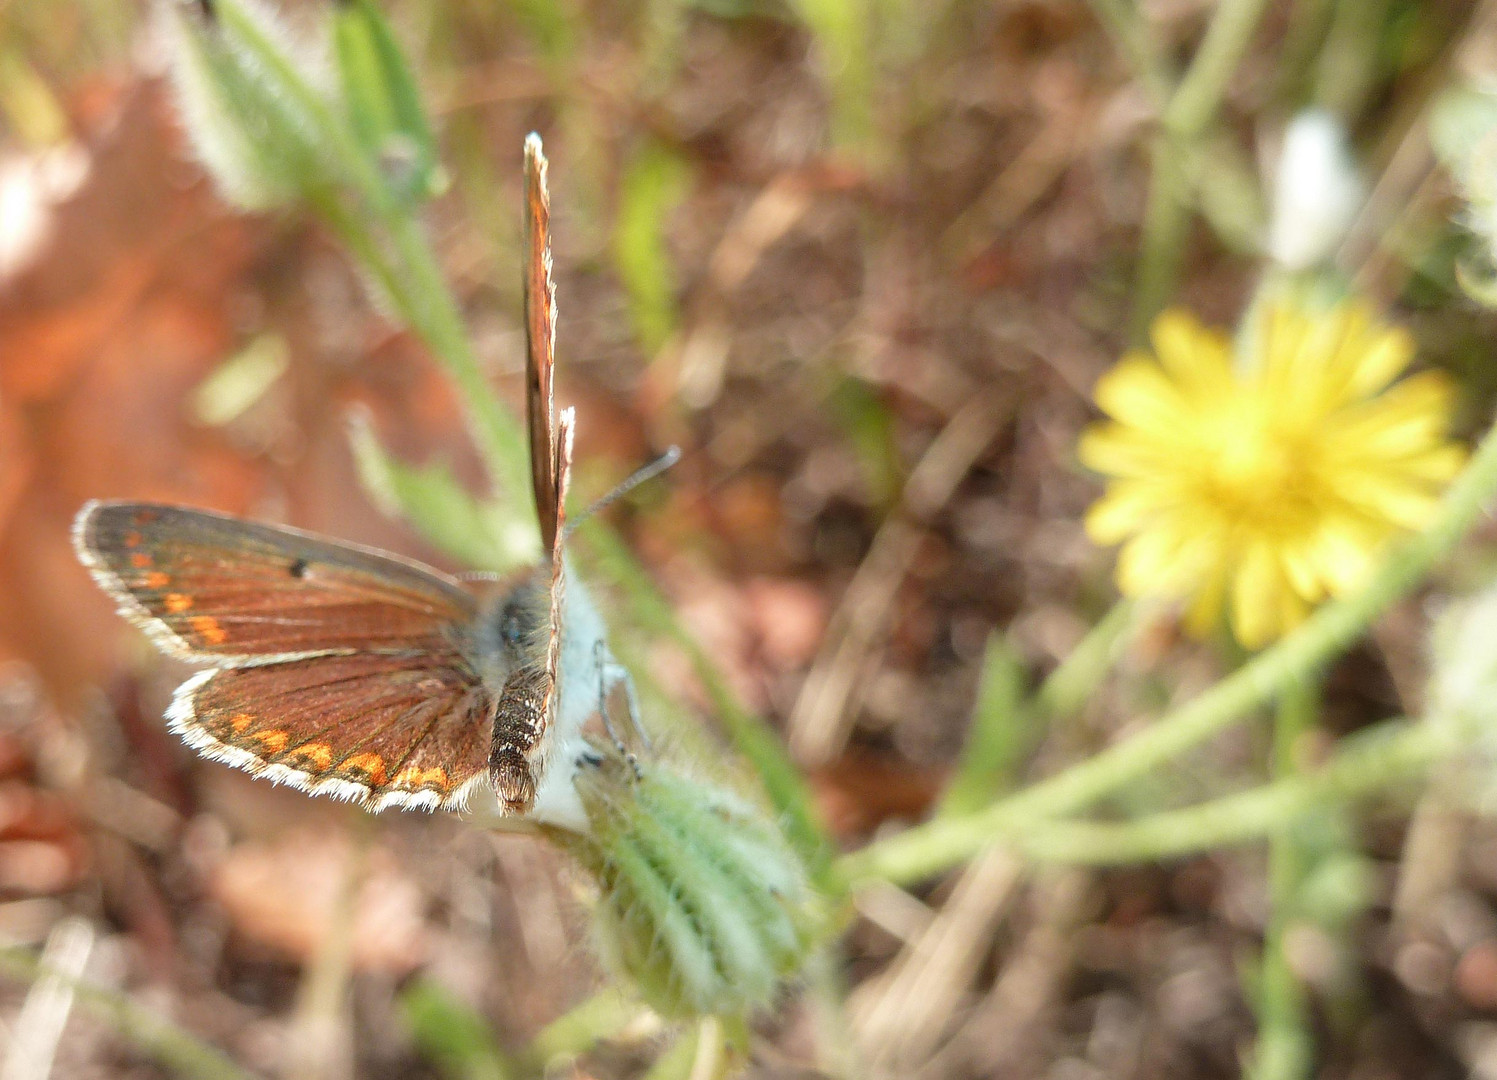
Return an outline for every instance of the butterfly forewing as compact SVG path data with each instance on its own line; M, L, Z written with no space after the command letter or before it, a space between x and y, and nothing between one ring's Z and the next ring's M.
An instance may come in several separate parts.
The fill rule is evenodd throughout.
M556 312L549 230L550 209L546 161L539 136L533 133L525 141L525 180L524 227L526 250L523 278L526 340L526 404L533 487L543 546L550 551L558 531L555 464L556 444L553 383Z
M180 688L169 714L172 728L203 754L314 793L362 801L374 809L396 806L431 808L462 805L472 784L485 776L489 748L488 697L460 654L439 646L420 656L367 653L328 656L200 673Z
M256 664L321 654L367 651L416 651L454 625L470 623L477 609L473 597L454 580L394 556L284 528L253 523L204 511L156 504L95 502L84 508L75 524L74 539L80 558L125 614L143 628L163 650L186 659L225 664Z

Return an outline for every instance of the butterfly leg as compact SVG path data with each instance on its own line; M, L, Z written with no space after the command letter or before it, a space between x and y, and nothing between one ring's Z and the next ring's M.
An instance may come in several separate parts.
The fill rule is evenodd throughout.
M626 705L631 725L640 738L646 749L650 748L649 740L639 721L638 703L631 677L626 669L609 658L605 643L599 639L594 646L595 660L598 666L599 712L606 732L621 755L626 759L638 777L640 771L635 754L630 750L613 726L607 702L609 692L613 686L622 683L625 691Z
M626 708L631 726L638 737L642 746L647 750L654 750L650 738L640 719L641 711L636 689L631 675L627 669L616 662L607 662L604 671L604 680L609 685L621 685L624 692Z

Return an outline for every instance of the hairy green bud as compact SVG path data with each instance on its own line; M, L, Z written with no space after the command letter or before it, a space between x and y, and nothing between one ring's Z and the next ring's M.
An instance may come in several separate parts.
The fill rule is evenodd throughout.
M575 781L592 830L588 835L556 835L592 873L601 887L596 914L604 961L637 983L646 1001L662 1015L743 1015L769 1003L780 985L800 969L811 946L819 910L802 865L775 826L750 802L718 785L683 776L658 763L634 765L612 755L598 765L581 767Z
M247 209L260 210L294 204L312 188L328 183L313 116L309 114L305 93L316 82L318 63L277 20L272 11L250 0L215 6L211 17L197 6L173 1L162 5L170 43L171 73L185 127L193 147L227 199Z

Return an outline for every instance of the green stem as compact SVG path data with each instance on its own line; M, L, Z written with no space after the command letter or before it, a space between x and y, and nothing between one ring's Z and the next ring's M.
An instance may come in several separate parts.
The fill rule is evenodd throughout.
M1089 0L1093 11L1159 109L1167 107L1176 80L1150 27L1130 0Z
M1314 1044L1306 1023L1307 999L1287 952L1287 939L1296 919L1296 899L1308 868L1309 856L1291 822L1270 838L1268 862L1270 910L1265 932L1256 998L1258 1032L1249 1073L1252 1080L1302 1080L1308 1073ZM1309 680L1289 685L1279 703L1274 726L1271 772L1276 779L1291 782L1298 777L1304 737L1315 728L1318 717L1318 694Z
M399 307L399 314L446 366L468 411L494 482L517 503L529 491L528 448L517 423L492 394L468 338L462 315L420 226L393 195L376 164L370 161L348 126L236 3L226 0L215 5L217 16L274 76L318 128L323 149L392 246L389 259L371 258L379 243L357 211L341 215L333 224L347 240L349 231L363 231L366 237L352 245L364 258Z
M1294 0L1275 72L1276 96L1284 105L1296 107L1309 97L1309 84L1312 66L1316 63L1330 26L1336 0Z
M1146 339L1150 325L1173 293L1180 269L1191 220L1190 184L1186 172L1186 153L1174 144L1166 133L1158 133L1150 146L1151 172L1134 287L1134 306L1129 328L1129 340L1136 345Z
M576 1058L590 1051L600 1042L613 1038L649 1012L640 1002L625 995L614 987L595 994L544 1027L526 1048L522 1059L527 1072L546 1073L561 1060Z
M1137 623L1138 603L1124 598L1096 623L1032 695L1024 696L1025 671L1019 657L1001 637L990 641L985 653L977 697L964 749L934 814L958 817L978 811L999 794L1011 788L1017 769L1044 737L1053 722L1078 712L1105 678Z
M1092 628L1040 685L1033 697L1034 707L1043 718L1063 718L1079 711L1114 665L1141 620L1141 605L1136 601L1125 598L1116 603Z
M120 993L50 970L29 953L19 949L0 949L0 972L9 978L31 982L44 976L64 981L71 989L78 1002L125 1037L180 1075L198 1080L254 1080L249 1073L242 1070L218 1050Z
M875 879L908 882L944 871L1040 820L1072 813L1096 802L1232 725L1249 711L1276 697L1290 684L1303 679L1354 643L1383 611L1418 586L1434 565L1449 553L1484 512L1486 504L1497 492L1497 429L1485 435L1466 468L1449 489L1433 525L1389 554L1360 591L1324 605L1294 632L1192 700L1170 712L1147 729L970 817L932 821L843 857L838 868L852 881Z
M1174 290L1188 236L1195 190L1209 190L1212 168L1200 162L1200 144L1213 122L1229 83L1249 45L1266 8L1268 0L1220 0L1193 59L1180 82L1171 89L1165 84L1164 70L1137 10L1124 6L1120 0L1093 0L1094 9L1110 28L1147 89L1162 106L1162 131L1152 144L1150 186L1141 242L1130 337L1135 344L1145 338L1148 327Z
M1255 31L1267 7L1267 0L1219 0L1202 41L1187 71L1172 96L1162 119L1167 130L1188 138L1198 136L1209 125L1224 96L1229 82L1250 44Z
M1391 0L1339 0L1320 54L1314 93L1316 103L1349 121L1354 120L1365 106L1377 81L1379 64L1385 59L1378 41L1391 9Z
M1023 854L1038 861L1091 865L1120 865L1192 856L1210 850L1260 841L1324 806L1348 802L1378 793L1404 780L1420 777L1465 744L1448 728L1394 720L1356 737L1353 746L1340 751L1321 767L1262 786L1187 807L1119 823L1075 821L1036 822L1013 840Z

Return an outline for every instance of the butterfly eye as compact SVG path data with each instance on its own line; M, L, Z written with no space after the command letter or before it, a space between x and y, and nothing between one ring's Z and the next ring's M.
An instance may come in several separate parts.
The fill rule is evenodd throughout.
M512 648L518 649L524 639L524 632L519 604L510 604L505 608L501 625L501 634L505 643Z

